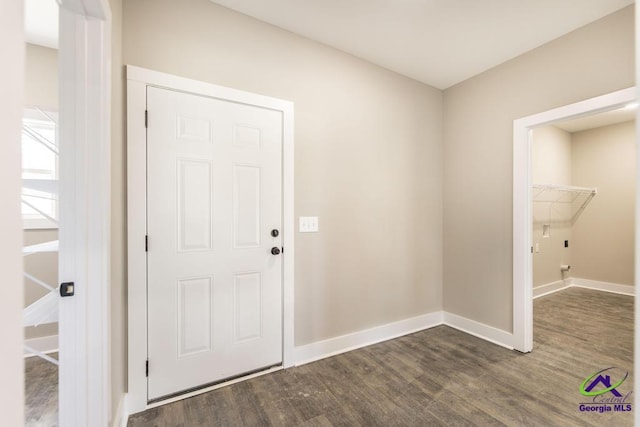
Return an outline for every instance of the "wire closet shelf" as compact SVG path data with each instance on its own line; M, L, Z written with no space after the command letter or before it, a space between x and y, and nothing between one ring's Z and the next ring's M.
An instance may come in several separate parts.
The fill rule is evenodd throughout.
M573 224L586 208L591 201L597 194L597 188L569 186L550 184L534 184L532 193L533 203L533 212L534 222L550 224L555 223L566 223Z

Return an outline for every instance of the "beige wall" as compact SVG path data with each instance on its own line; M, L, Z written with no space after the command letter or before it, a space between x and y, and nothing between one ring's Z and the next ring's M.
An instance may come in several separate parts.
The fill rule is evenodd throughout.
M533 244L539 243L540 253L534 253L533 283L534 287L571 277L629 285L633 285L634 261L635 143L635 122L624 123L578 132L572 134L552 126L535 129L533 135L533 183L548 183L598 188L598 194L573 224L557 222L558 216L545 214L549 206L545 203L533 203ZM551 222L551 236L547 238L542 237L542 225ZM570 273L563 276L559 267L562 263L572 265ZM570 248L564 248L564 239L569 239Z
M532 146L532 180L534 184L548 184L571 185L571 143L572 139L570 133L554 126L547 126L533 129Z
M565 207L557 205L553 207L553 213L549 212L550 208L548 203L538 202L535 198L532 205L533 221L533 230L532 236L534 247L537 245L539 252L534 251L533 258L533 287L565 279L560 269L561 264L571 264L571 252L574 245L564 248L564 240L571 240L571 223L557 220L565 217L560 215ZM571 134L553 126L547 126L533 130L532 159L532 179L534 184L544 184L571 185ZM543 238L543 227L546 224L551 226L550 236Z
M114 66L112 146L111 393L113 418L126 387L126 166L123 127L121 60L134 65L295 101L296 215L319 215L322 233L296 236L296 344L299 345L441 309L442 263L442 151L442 92L357 59L202 0L190 0L187 5L169 1L127 1L122 9L122 0L111 0L113 19L113 56ZM125 20L123 40L119 39L121 19Z
M25 74L25 105L43 107L54 111L58 111L58 54L57 50L27 43L26 45Z
M442 95L440 91L330 48L213 4L207 0L171 1L131 0L124 3L124 62L156 70L293 101L295 105L295 215L318 215L320 222L320 234L296 234L295 319L295 344L301 345L442 309L442 245Z
M58 111L58 54L57 50L26 43L25 78L25 106L35 106L54 111ZM25 271L53 286L57 286L58 278L58 267L57 262L58 258L56 253L44 253L27 256L24 260ZM24 245L30 245L58 239L57 230L24 230ZM57 323L25 328L25 338L29 339L53 335L57 335ZM25 307L48 293L44 288L25 279Z
M598 192L573 226L573 265L571 275L579 278L630 285L634 285L634 240L636 151L635 140L635 122L631 121L624 123L573 133L572 146L572 185L598 188Z
M450 312L511 331L511 255L512 123L513 119L633 85L633 11L630 7L444 91L444 117L442 92L321 45L202 0L173 1L130 0L124 3L123 62L174 74L294 101L296 114L296 215L319 215L321 234L296 235L296 345L304 344L442 308L443 251L444 247L444 308ZM113 187L112 350L112 391L115 404L123 392L125 323L123 286L126 269L124 242L125 225L124 158L120 128L124 108L117 101L114 107ZM112 8L119 9L120 0L112 0ZM443 241L443 187L444 191L444 246Z
M445 310L506 331L512 331L512 238L513 120L634 85L634 11L632 6L619 11L446 90L444 96L444 304Z

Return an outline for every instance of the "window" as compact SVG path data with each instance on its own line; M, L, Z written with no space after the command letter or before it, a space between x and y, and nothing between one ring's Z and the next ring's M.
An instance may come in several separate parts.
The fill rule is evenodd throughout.
M58 190L58 155L57 132L57 114L34 107L25 109L23 118L22 137L22 176L23 180L22 197L22 208L23 224L25 229L44 228L57 228L58 212L57 194Z

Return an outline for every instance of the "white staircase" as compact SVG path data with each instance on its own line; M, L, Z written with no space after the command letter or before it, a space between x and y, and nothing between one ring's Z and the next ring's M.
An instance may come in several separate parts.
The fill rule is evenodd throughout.
M59 298L57 289L53 289L44 296L28 306L23 311L24 315L23 326L38 326L42 324L53 323L58 322L58 298Z
M49 193L57 196L58 192L58 181L49 179L23 179L23 188L26 188L38 191Z
M23 276L30 281L42 287L48 291L45 295L28 306L23 311L23 326L26 327L58 322L58 311L59 295L58 286L49 284L32 275L25 271ZM59 191L59 181L52 179L23 179L22 203L32 209L57 226L58 220L45 212L38 208L34 200L39 199L57 200ZM23 256L29 256L40 253L59 251L59 241L55 240L23 247ZM36 129L31 129L27 124L23 124L23 133L35 141L39 143L58 156L56 144L41 136ZM24 346L27 351L57 365L57 360L32 348L25 344ZM27 190L33 190L38 193L31 192Z
M54 240L56 241L51 241L23 247L23 255L26 256L31 255L36 253L53 252L58 252L59 245L58 240Z

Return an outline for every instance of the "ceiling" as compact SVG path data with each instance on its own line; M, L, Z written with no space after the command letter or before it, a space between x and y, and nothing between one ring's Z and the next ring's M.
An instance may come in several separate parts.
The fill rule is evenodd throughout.
M552 124L556 127L571 133L624 122L634 120L636 116L637 104L632 104L632 105L622 108L597 114L561 122Z
M210 0L216 3L295 33L331 46L440 89L449 87L631 4L635 0Z
M25 37L27 42L47 47L54 48L58 48L58 4L56 0L25 0Z
M437 88L444 89L473 76L633 3L635 0L210 0L218 4L344 51ZM54 48L58 45L58 8L56 0L25 0L25 23L28 42Z

